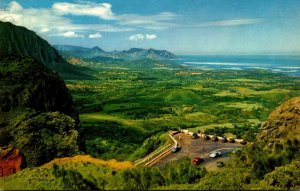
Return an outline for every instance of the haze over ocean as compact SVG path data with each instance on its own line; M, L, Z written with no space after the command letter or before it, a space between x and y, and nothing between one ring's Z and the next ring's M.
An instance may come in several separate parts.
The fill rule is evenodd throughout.
M180 55L175 61L185 66L189 66L198 68L203 69L230 69L235 70L256 69L267 70L276 73L282 73L295 76L300 76L300 56L276 56L272 55L272 56L268 55L262 56L263 55L257 56L243 56L239 55L229 56L228 55L224 56L217 56L213 55L209 56L197 55L190 56L184 55Z

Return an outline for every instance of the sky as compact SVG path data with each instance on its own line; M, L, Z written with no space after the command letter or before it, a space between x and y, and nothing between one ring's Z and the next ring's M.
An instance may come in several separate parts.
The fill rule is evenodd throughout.
M34 31L52 45L73 45L87 47L97 46L108 51L129 49L133 47L140 48L147 48L164 49L177 54L191 55L216 54L300 54L300 0L103 0L61 0L18 0L14 1L0 0L0 21L7 21Z

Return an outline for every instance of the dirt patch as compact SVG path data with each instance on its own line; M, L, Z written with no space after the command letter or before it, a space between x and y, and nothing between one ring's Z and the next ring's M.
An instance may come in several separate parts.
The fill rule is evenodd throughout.
M23 161L23 158L19 150L20 149L16 149L11 146L7 146L9 147L0 147L0 177L7 176L8 176L15 173L21 169L21 165Z

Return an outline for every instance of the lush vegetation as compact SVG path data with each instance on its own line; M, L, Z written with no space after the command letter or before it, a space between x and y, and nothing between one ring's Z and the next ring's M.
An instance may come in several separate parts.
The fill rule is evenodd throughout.
M194 189L233 189L237 190L246 189L287 189L292 190L299 189L300 183L299 143L293 141L289 141L283 145L284 149L279 153L277 157L284 157L276 159L276 154L272 155L268 149L263 149L258 146L251 145L246 149L239 152L233 156L234 161L221 169L217 171L207 172L204 167L192 165L189 158L183 158L178 161L170 163L161 168L155 167L143 167L123 169L116 169L105 165L101 165L91 162L84 162L52 163L48 165L36 168L26 169L14 175L0 179L0 184L2 188L9 189L102 189L118 189L135 190L158 189L170 190L179 189L193 190ZM296 154L283 154L292 152ZM287 160L284 160L285 156Z
M67 81L67 86L70 90L78 107L80 114L81 126L85 135L87 153L95 157L106 159L135 160L145 156L165 143L165 132L172 129L187 128L193 131L198 131L220 135L228 134L254 142L260 126L266 119L271 110L286 99L299 94L298 83L300 79L258 71L242 71L238 73L234 71L199 71L195 69L187 70L176 65L164 64L168 69L163 69L153 72L155 67L163 67L149 61L147 67L142 69L132 63L130 70L104 68L94 68L100 72L94 76L98 80L78 81ZM161 167L142 167L123 169L118 169L89 161L71 162L61 164L54 162L47 166L24 169L16 174L0 180L1 188L12 189L137 189L252 189L299 189L299 181L296 177L299 173L299 142L295 139L286 139L286 142L274 143L271 147L263 141L250 144L244 149L237 152L233 157L232 162L216 171L206 171L203 167L192 165L188 157ZM1 116L1 127L0 135L9 141L12 141L28 154L28 164L33 166L41 164L48 160L36 160L35 156L49 156L54 152L57 157L73 154L77 152L77 131L73 131L77 121L66 115L56 112L31 113L33 108L19 110L17 105L13 113L6 111ZM39 136L38 148L33 147L33 141ZM7 130L10 123L15 130ZM268 82L271 77L276 83ZM11 123L8 119L13 119L15 123ZM192 75L196 71L201 74ZM2 70L7 75L6 69Z
M177 162L169 164L162 168L152 167L154 168L138 168L119 170L91 163L69 163L62 165L58 165L54 164L49 168L42 167L30 169L26 169L16 174L6 178L0 179L0 185L7 189L88 189L110 189L143 190L153 188L160 186L165 186L173 184L183 184L194 183L206 175L206 171L204 168L190 164L190 159L185 158ZM10 184L13 182L18 184Z
M0 147L11 144L18 148L24 156L24 163L28 166L37 166L49 161L57 157L61 157L68 156L80 153L80 149L84 150L84 141L80 133L79 126L79 120L77 112L71 96L68 91L64 82L60 79L58 75L54 73L43 65L32 58L12 57L0 58L0 75L1 79L0 84ZM83 147L79 149L79 145Z
M262 124L273 109L288 98L299 95L299 78L267 72L262 70L246 70L242 71L228 70L203 70L196 68L188 67L164 61L143 60L126 62L97 62L73 58L68 60L74 64L92 68L97 71L94 75L95 80L67 80L66 84L73 96L79 112L82 126L86 133L88 154L105 159L116 158L120 160L133 160L131 153L144 144L144 140L158 133L174 129L188 129L195 132L199 131L211 134L226 135L253 141Z

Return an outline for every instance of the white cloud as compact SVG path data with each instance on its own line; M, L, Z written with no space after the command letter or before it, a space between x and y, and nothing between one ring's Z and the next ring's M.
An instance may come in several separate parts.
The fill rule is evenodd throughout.
M153 40L157 38L156 34L146 34L145 37L147 40Z
M56 2L49 8L25 8L15 1L13 1L4 9L0 9L0 21L8 21L20 26L23 26L36 32L44 36L65 36L71 38L79 37L96 38L101 38L101 32L118 32L133 31L139 29L161 30L179 27L185 28L188 27L217 27L230 26L249 25L259 23L265 21L264 19L248 18L225 20L203 22L199 23L183 24L175 23L176 20L180 15L170 12L164 12L152 15L148 15L128 14L118 15L113 12L111 3L95 3L77 0L76 3ZM113 20L112 24L78 24L65 15L90 16L97 17L104 20ZM152 40L158 37L154 34L137 34L129 37L129 40L137 41L144 40Z
M44 36L64 36L63 33L70 34L72 34L67 32L73 31L76 35L75 36L81 37L85 35L92 34L103 31L104 32L117 32L130 31L134 30L133 28L124 26L116 26L105 24L76 24L70 19L66 17L60 12L52 8L48 9L44 8L23 8L20 4L13 0L7 7L6 9L0 9L0 20L14 23L16 25L23 26L40 34Z
M116 16L116 18L120 23L121 25L125 25L139 27L147 29L157 30L161 30L175 27L177 26L175 23L171 22L179 16L179 15L169 12L164 12L157 14L144 16L146 15L128 14L120 15Z
M170 23L170 21L174 20L178 15L171 12L163 12L158 14L152 15L125 14L121 15L116 15L112 10L112 5L109 3L100 3L84 2L79 4L77 3L70 3L61 2L53 4L52 9L61 14L66 15L64 14L92 16L98 17L105 20L114 20L118 22L118 24L145 28L148 29L158 30L170 28L176 26L174 23Z
M109 19L114 19L114 15L111 9L111 4L107 3L97 3L85 2L84 4L68 3L61 2L59 3L54 3L52 7L52 9L62 14L82 15L91 16L96 16L101 18L102 19L111 20Z
M98 3L86 2L78 4L79 3L66 3L60 2L62 3L54 3L52 7L54 10L61 14L81 15L98 17L105 20L113 20L117 21L121 25L126 25L145 28L148 29L158 30L170 28L176 25L169 22L175 19L178 15L171 12L163 12L158 14L152 15L125 14L121 15L116 15L112 10L112 5L108 3Z
M134 41L141 41L145 39L145 36L142 34L136 34L129 36L129 40Z
M42 33L46 33L49 32L49 28L43 28L39 31Z
M221 26L233 26L248 25L260 23L265 21L264 19L256 18L251 19L249 18L246 18L242 19L235 19L225 20L213 21L205 22L193 25L190 26L195 27L202 27Z
M245 25L254 24L258 23L263 22L263 19L231 19L233 20L229 20L217 21L213 23L217 26L232 26Z
M99 38L102 38L102 35L99 33L93 33L95 34L91 34L87 37L93 39Z
M14 23L16 25L23 26L44 36L62 36L62 34L71 31L75 32L78 35L83 35L89 38L89 34L93 34L99 32L116 32L133 31L140 28L155 30L159 30L171 28L176 26L172 21L179 15L169 12L160 13L153 15L144 15L130 14L118 15L112 12L112 4L106 3L95 3L84 1L77 1L77 3L56 2L49 8L23 8L17 1L13 1L4 9L0 9L0 20ZM110 20L114 20L114 24L75 24L71 18L66 17L66 15L91 16L98 17L99 19Z
M84 36L76 33L73 31L69 31L61 34L63 35L62 36L69 38L84 38Z
M13 12L21 11L23 8L21 5L14 1L12 1L8 6L8 10L12 11Z
M144 34L146 35L142 34L136 34L129 36L129 37L128 39L132 41L136 41L149 40L153 40L157 38L156 34Z

